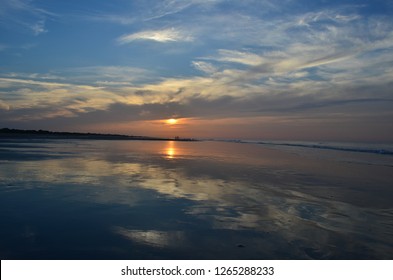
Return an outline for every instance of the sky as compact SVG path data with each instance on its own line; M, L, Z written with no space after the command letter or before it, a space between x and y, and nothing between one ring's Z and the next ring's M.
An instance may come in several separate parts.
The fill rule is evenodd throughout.
M98 0L0 0L0 127L62 131L74 131L169 137L331 141L360 141L393 142L393 1L301 0L247 0L241 1L219 0L114 0L110 1ZM176 119L176 124L165 121L171 118Z

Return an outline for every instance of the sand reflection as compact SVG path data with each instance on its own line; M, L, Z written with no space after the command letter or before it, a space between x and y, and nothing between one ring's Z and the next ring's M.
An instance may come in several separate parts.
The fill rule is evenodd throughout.
M298 166L297 161L291 161L289 155L285 160L285 165L277 167L275 151L264 150L263 155L254 155L255 150L235 150L233 145L218 143L209 144L213 152L208 157L203 143L168 142L119 142L115 148L107 148L114 143L96 142L89 145L84 142L83 153L67 154L61 157L41 157L49 152L44 149L27 160L11 161L3 162L0 171L0 186L3 192L43 189L48 197L76 201L81 208L86 204L102 205L102 213L114 213L116 218L107 221L112 232L135 243L157 248L184 248L193 243L189 239L201 241L189 232L197 231L212 234L216 232L236 234L236 238L244 232L252 232L256 239L254 243L265 245L267 241L275 246L283 243L283 251L291 248L298 258L332 258L340 254L340 244L347 244L346 251L360 254L360 248L368 251L368 256L390 258L389 249L392 245L393 224L391 220L393 214L391 209L352 205L351 201L333 199L345 194L345 183L355 184L352 180L347 181L343 179L334 185L327 181L316 180L307 168L307 176L301 174L292 166ZM157 217L157 219L142 223L147 217ZM163 219L165 228L156 223ZM49 150L52 154L57 151L54 146ZM355 167L351 165L351 171L357 175ZM63 144L58 146L59 151L65 148ZM246 162L239 165L238 158ZM271 157L273 163L267 164Z
M126 238L138 243L142 243L150 246L159 247L175 247L180 245L184 245L187 241L183 231L168 231L146 230L130 230L123 227L114 227L114 232Z

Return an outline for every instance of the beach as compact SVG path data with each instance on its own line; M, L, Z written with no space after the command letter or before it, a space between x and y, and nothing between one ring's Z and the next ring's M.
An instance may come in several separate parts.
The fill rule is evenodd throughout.
M353 144L340 144L284 143L204 141L186 142L168 141L63 139L0 139L0 259L393 259L393 192L392 183L393 157L390 145L365 147Z

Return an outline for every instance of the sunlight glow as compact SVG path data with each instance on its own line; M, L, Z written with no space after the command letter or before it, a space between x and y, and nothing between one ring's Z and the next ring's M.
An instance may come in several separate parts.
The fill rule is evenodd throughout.
M173 125L177 123L179 121L176 119L173 118L166 120L166 123L170 125Z

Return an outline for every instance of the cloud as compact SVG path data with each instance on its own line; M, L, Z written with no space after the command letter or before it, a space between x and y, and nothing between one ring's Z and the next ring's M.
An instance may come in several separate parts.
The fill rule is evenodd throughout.
M135 83L145 82L151 80L152 77L154 77L154 72L149 70L144 69L135 67L123 66L88 66L84 67L75 67L66 69L61 73L59 73L67 76L78 83L96 85L101 85L122 86L127 85L129 86Z
M45 28L45 21L43 20L41 20L35 23L35 24L31 26L31 30L33 31L34 35L38 35L44 33L48 32L47 31Z
M202 61L192 61L192 66L196 68L196 69L208 74L211 74L217 72L217 68L210 63Z
M0 101L0 110L9 110L10 108L9 104L6 103L1 100Z
M246 17L238 16L232 23L227 15L208 20L207 25L212 26L207 34L218 34L214 30L216 26L224 26L228 27L228 32L220 32L221 40L226 41L229 46L232 35L245 45L252 46L247 49L243 47L237 48L236 42L231 43L235 49L220 49L213 55L202 57L218 69L224 69L219 73L214 73L215 77L220 77L234 81L248 83L252 81L273 85L272 80L276 87L299 87L298 80L311 79L315 88L325 80L330 80L332 76L328 72L343 76L354 77L353 73L357 73L357 80L368 79L377 79L379 74L385 77L387 67L385 61L392 61L382 53L391 53L393 38L392 30L393 24L391 20L380 16L362 15L351 12L346 13L344 9L326 10L300 15L288 15L268 21L252 16ZM370 63L366 57L371 55L381 64L373 66L374 72L370 77L370 67L364 67ZM238 27L229 31L234 21ZM317 71L317 69L331 69L327 72ZM347 82L354 82L353 78L349 78ZM229 33L231 36L223 37ZM212 24L214 20L217 24ZM245 27L241 31L240 27Z
M39 114L40 118L50 117L45 114L47 107L52 116L54 109L64 111L70 110L76 112L82 112L106 108L110 103L123 98L113 93L106 91L102 88L86 85L78 85L66 83L43 81L19 78L0 78L0 93L4 102L8 103L14 110L32 110L43 111ZM35 118L31 115L21 114L21 117L26 116L26 118Z
M162 43L183 41L188 42L194 41L192 36L174 28L166 28L168 29L154 30L148 30L130 34L127 34L120 37L116 40L121 44L125 44L130 43L137 40L148 40Z
M22 28L26 30L30 30L34 35L38 35L47 32L47 30L45 27L45 21L52 18L57 17L57 15L45 9L35 6L32 1L26 0L2 0L0 11L0 22L4 26L11 28L16 28L14 27Z
M186 1L182 0L164 0L160 1L152 0L147 0L145 1L140 1L141 3L134 1L130 4L122 7L122 11L117 13L113 12L108 12L107 10L91 12L87 14L77 15L75 17L83 20L107 22L124 25L137 24L149 22L159 22L170 16L183 16L182 14L186 12L192 7L197 8L201 8L205 11L217 4L226 0L190 0ZM195 12L195 8L191 12Z
M225 0L191 0L187 1L181 0L166 0L162 1L158 1L156 5L149 9L149 14L144 20L156 20L162 18L166 16L173 15L182 12L188 8L192 6L200 6L207 7L212 6Z
M324 21L325 22L327 21L331 23L342 24L347 24L351 22L360 18L360 16L356 14L352 13L353 14L342 14L341 11L337 10L322 10L324 11L310 12L305 14L298 17L297 24L303 26L311 27L311 25L319 23Z
M81 16L77 16L77 18L81 18L84 20L94 21L107 22L119 24L124 25L129 25L134 23L137 19L136 17L131 16L127 15L113 14L108 14L100 12Z
M255 66L260 64L263 62L263 58L257 54L232 50L231 50L222 49L218 51L219 55L216 59L217 61L238 63L251 66Z

